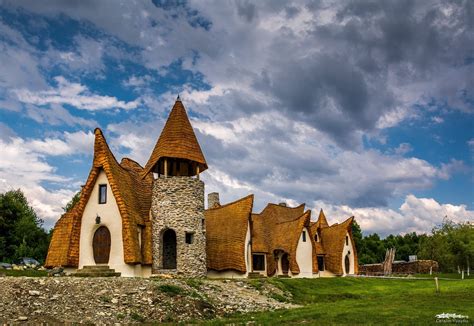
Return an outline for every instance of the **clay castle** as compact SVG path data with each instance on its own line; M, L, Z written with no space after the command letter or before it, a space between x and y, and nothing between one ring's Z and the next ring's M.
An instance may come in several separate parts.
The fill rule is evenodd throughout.
M148 277L153 275L168 274L188 277L265 277L278 276L301 277L343 276L358 272L357 254L351 230L353 217L340 224L329 225L322 209L316 221L311 220L311 210L305 210L305 204L291 208L283 204L269 204L259 213L253 212L253 194L230 203L220 204L218 193L209 192L207 210L205 206L205 184L198 176L209 168L182 103L178 97L148 161L144 167L131 159L123 158L119 163L111 151L101 130L96 128L92 167L78 202L58 220L54 228L45 266L52 267L63 266L68 273L80 274L85 271L106 270L112 275Z

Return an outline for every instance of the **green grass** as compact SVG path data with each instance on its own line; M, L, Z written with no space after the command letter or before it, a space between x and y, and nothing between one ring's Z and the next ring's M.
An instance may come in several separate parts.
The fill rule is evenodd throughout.
M412 276L419 278L432 278L437 277L441 278L456 279L461 280L462 276L462 274L454 273L433 273L432 275L428 274L415 274ZM474 280L474 270L473 273L472 271L468 277L467 273L464 273L464 279L470 279Z
M161 284L163 285L158 285L157 288L160 292L168 294L170 296L174 296L183 294L184 292L183 288L180 287L175 285L169 284Z
M434 280L409 279L405 280L393 279L343 278L322 278L320 279L270 279L266 280L286 292L292 293L293 297L292 302L301 305L301 308L249 314L237 314L224 319L214 320L207 323L212 325L229 324L244 324L249 321L254 321L257 325L294 324L326 325L343 324L350 325L361 324L368 325L405 324L428 325L435 324L435 315L442 313L453 313L470 316L469 325L474 322L474 280L440 280L440 293L436 293Z
M1 269L0 271L0 275L4 274L6 276L10 276L17 277L21 276L34 277L45 277L48 275L47 271L41 271L32 269L22 270L24 271L18 270L9 270Z

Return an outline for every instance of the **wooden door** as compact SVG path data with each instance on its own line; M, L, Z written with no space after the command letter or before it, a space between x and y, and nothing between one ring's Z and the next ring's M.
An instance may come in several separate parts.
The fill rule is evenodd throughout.
M282 271L283 275L287 275L289 270L289 263L288 254L286 253L282 255L281 261Z
M177 265L177 258L176 233L171 229L169 229L164 232L163 237L163 269L176 269Z
M95 231L93 239L93 251L94 259L96 264L107 264L109 260L111 243L111 238L110 233L107 227L101 226Z
M345 273L348 274L350 273L350 259L349 255L346 255L345 258Z

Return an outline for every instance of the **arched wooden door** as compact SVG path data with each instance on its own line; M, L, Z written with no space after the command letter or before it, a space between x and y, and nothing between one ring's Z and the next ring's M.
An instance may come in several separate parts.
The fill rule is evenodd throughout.
M345 257L345 274L350 274L350 257L348 253Z
M289 263L288 254L286 253L285 252L282 256L281 260L282 272L285 275L287 275L289 270Z
M111 243L111 236L109 231L107 227L101 225L95 232L93 238L93 251L94 259L96 264L107 264L109 260Z
M169 229L164 232L163 237L163 269L176 269L177 264L176 261L177 257L176 242L176 232L171 229Z

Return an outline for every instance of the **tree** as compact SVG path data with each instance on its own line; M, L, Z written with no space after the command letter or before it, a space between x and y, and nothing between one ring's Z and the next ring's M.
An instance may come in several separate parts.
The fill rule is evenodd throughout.
M9 191L0 195L0 261L11 262L18 258L27 256L34 258L43 263L46 256L49 243L49 237L47 232L42 228L43 222L36 214L31 206L29 206L26 198L20 189L19 190Z
M69 212L75 205L80 199L81 192L80 191L76 193L72 198L66 205L66 206L62 208L65 212Z

